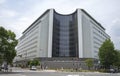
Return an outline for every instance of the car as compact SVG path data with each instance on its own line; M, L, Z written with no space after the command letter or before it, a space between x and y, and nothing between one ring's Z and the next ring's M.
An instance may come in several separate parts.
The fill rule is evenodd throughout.
M114 72L114 69L110 69L110 72Z
M3 69L5 68L2 66L0 66L1 71Z
M37 70L36 66L33 66L29 69L32 70Z
M116 70L111 68L110 71L110 73L115 73L116 71Z

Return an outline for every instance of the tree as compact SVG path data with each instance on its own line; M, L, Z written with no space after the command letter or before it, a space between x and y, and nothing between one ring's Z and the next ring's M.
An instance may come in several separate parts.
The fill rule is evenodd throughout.
M4 56L3 58L4 55L4 51L5 52L7 45L6 47L7 43L7 31L2 27L0 27L0 56L1 60L0 58L1 65L2 63L4 59L3 60Z
M1 62L5 61L9 64L11 64L13 60L16 55L16 51L15 48L18 42L16 38L15 40L16 36L15 33L9 30L7 30L2 27L0 27L0 52Z
M94 63L92 59L88 59L86 60L85 61L86 65L87 65L89 70L90 70L91 66L92 68Z
M111 65L112 66L117 60L117 53L114 49L114 46L113 41L112 43L110 39L106 39L108 40L104 40L106 41L104 42L103 43L99 49L99 53L98 53L101 66L102 65L107 69L108 67L109 69Z
M117 54L116 53L117 57L117 60L118 58L117 62L114 63L114 65L118 67L119 70L120 68L120 51L118 50L116 50Z
M40 64L40 61L36 59L30 61L27 63L31 66L36 66Z
M2 56L0 54L0 64L1 66L3 59L2 61Z

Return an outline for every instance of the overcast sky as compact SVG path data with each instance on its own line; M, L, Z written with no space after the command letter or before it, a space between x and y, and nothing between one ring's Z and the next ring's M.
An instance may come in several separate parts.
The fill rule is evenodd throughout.
M81 8L85 10L94 18L100 23L102 24L102 26L106 28L106 32L111 36L111 40L114 42L115 46L116 49L120 49L120 0L0 0L0 26L2 26L15 32L18 39L21 36L23 31L32 23L46 10L50 8L55 8L56 11L62 14L68 14L73 12L77 9L75 8Z

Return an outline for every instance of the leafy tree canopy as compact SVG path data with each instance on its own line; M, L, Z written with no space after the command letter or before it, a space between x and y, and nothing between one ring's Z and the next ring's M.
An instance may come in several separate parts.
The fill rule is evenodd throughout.
M18 42L16 38L16 37L15 33L10 30L6 30L5 28L1 27L0 28L0 62L3 63L1 62L5 61L10 64L11 64L13 60L16 55L16 51L15 48Z
M107 41L106 39L104 43L103 41L103 43L99 49L99 55L98 53L99 57L99 58L101 65L105 66L105 68L110 68L110 66L114 64L118 59L117 55L117 51L115 49L114 51L114 46L113 42L109 39L107 39Z
M94 63L93 59L89 59L85 60L85 62L88 67L89 70L91 66L92 68L94 64Z
M35 66L40 65L40 61L36 59L30 61L29 60L28 65L33 66Z
M119 66L117 67L120 68L120 51L118 50L116 50L117 54L116 53L117 57L117 60L118 58L117 62L114 63L115 66Z

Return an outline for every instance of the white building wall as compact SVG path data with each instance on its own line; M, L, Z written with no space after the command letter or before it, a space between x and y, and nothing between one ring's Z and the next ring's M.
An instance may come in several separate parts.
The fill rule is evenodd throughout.
M39 32L39 36L40 34L39 39L39 44L38 42L39 46L39 51L38 49L39 53L38 51L38 57L48 57L48 46L49 32L49 12L47 13L40 19L41 21L40 25L39 23L39 29L40 27Z
M86 14L87 13L82 12L82 28L83 32L82 30L83 34L82 32L83 42L83 57L86 58L97 58L98 60L98 55L99 49L102 44L106 39L110 38L108 34L106 34L104 29L90 17Z
M91 42L92 38L91 40L92 36L91 30L92 30L90 23L89 18L86 14L85 15L82 11L82 20L81 18L82 22L82 30L83 44L83 57L86 58L92 58L92 40Z
M49 15L49 24L48 28L49 26L49 31L48 44L48 50L47 48L48 52L48 56L46 57L52 57L52 43L53 31L53 9L51 9Z
M22 59L27 58L46 57L52 57L52 45L53 23L53 9L52 9L46 13L39 19L29 28L24 32L22 37L19 40L19 42L17 48L17 55L22 55ZM104 29L102 28L92 19L85 13L79 9L77 10L78 20L78 37L79 53L79 58L98 58L98 54L99 48L104 41L105 39L110 38L109 35L106 34Z
M36 53L37 53L37 43L39 42L37 40L38 39L38 30L39 30L37 25L34 25L33 27L30 28L31 30L27 31L23 34L23 36L20 38L17 46L17 55L22 55L22 57L20 58L25 59L25 58L35 58L36 57ZM32 28L32 29L31 28Z
M82 13L81 9L79 9L77 10L78 20L78 42L79 54L79 58L83 58L83 38L82 35L83 37L82 32L83 32L82 29L83 31L82 26Z
M109 35L108 36L105 32L105 30L104 30L97 25L99 24L97 24L93 21L91 19L91 23L93 31L92 30L93 36L93 40L92 40L94 44L93 46L94 50L93 48L94 55L93 53L94 58L97 58L98 60L98 55L99 49L102 44L106 39L110 38Z
M100 47L105 40L106 39L110 38L108 34L105 33L105 30L90 17L84 12L80 9L77 9L78 19L78 38L79 52L79 58L98 58L98 52ZM100 32L98 31L99 29L100 31Z
M49 11L46 13L33 24L28 28L27 29L23 34L23 35L19 40L17 47L17 55L22 55L21 59L20 57L16 57L20 59L17 60L26 59L32 59L38 57L48 57L48 42L49 36L48 38L49 34L49 15L50 17Z

